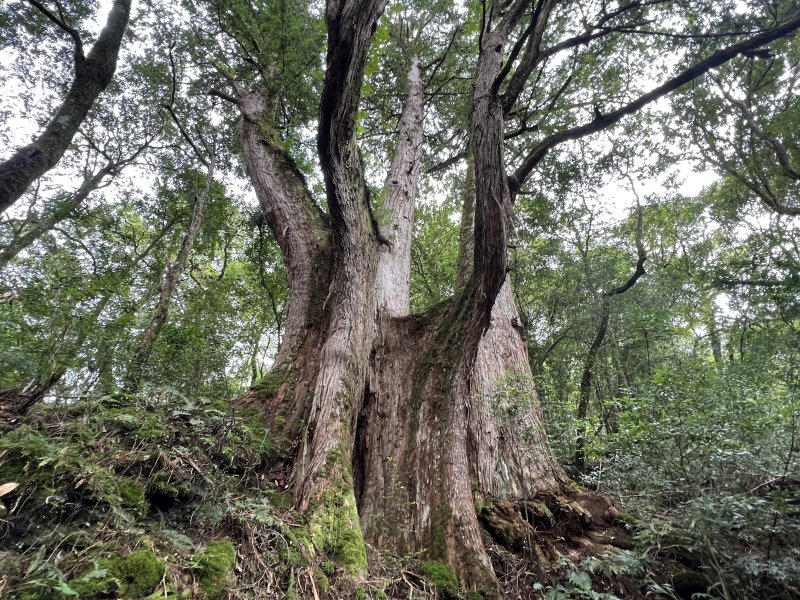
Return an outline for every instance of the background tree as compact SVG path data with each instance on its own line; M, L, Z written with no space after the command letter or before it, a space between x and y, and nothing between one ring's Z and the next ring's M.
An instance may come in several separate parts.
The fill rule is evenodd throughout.
M57 27L61 33L70 37L73 47L74 77L61 105L49 121L45 129L34 142L16 150L12 156L0 164L0 212L6 211L27 189L31 183L56 164L61 158L98 97L109 84L116 68L117 57L128 22L131 8L131 0L117 0L113 4L105 26L92 45L88 55L84 53L85 34L72 23L74 17L68 16L71 8L77 16L86 16L86 9L80 5L66 8L57 1L52 8L36 0L30 0L31 10L38 11L41 20ZM42 26L41 21L34 26Z

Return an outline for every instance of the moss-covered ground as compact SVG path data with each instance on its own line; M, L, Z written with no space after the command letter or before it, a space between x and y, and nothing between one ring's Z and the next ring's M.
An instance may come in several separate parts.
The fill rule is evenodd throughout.
M436 598L436 585L425 577L415 557L400 562L371 552L369 577L365 580L367 557L362 539L349 526L358 522L353 494L325 498L313 515L302 517L293 510L291 492L271 478L269 467L280 443L265 429L261 415L232 409L228 403L193 400L167 390L155 396L107 396L65 405L40 405L23 421L0 431L0 484L18 484L0 497L0 598L12 600L48 600L122 598L221 600L235 598L404 598L412 588L415 598Z
M461 588L453 568L420 555L400 558L383 555L365 544L357 530L358 517L352 490L333 488L304 516L292 509L292 495L272 469L279 445L265 428L260 414L233 411L228 403L191 400L170 391L156 395L104 397L70 404L38 406L23 422L0 431L0 599L47 600L121 598L225 600L245 598L384 599L396 598L485 600L488 596ZM502 586L515 598L637 598L629 591L644 589L629 576L641 564L597 533L593 546L612 550L615 557L599 559L589 549L583 527L592 515L579 505L580 493L564 491L578 499L541 497L520 507L510 503L476 502L476 509L485 528L486 543ZM688 570L663 584L695 590L706 582L706 574ZM697 561L683 560L691 568Z
M116 396L58 406L40 405L23 424L6 428L0 436L0 484L14 483L18 485L0 498L0 597L5 598L195 598L215 600L238 586L234 572L238 546L260 543L260 536L275 535L275 516L270 500L275 488L266 481L263 468L273 453L273 445L259 415L233 412L228 404L192 400L167 392L154 397Z

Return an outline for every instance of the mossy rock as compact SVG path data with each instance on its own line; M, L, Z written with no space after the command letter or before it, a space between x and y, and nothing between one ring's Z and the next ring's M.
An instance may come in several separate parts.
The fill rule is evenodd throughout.
M226 589L228 575L235 564L236 554L234 545L227 539L209 542L204 549L196 554L193 559L193 571L197 577L202 590L208 600L216 600L220 598Z
M439 596L447 600L453 600L459 597L460 587L455 570L450 566L437 561L426 561L421 566L423 574L428 581L435 586Z
M163 579L165 571L165 563L149 549L142 549L124 557L112 557L100 560L95 567L69 583L70 587L76 591L81 599L101 598L113 595L125 598L143 598L151 594Z

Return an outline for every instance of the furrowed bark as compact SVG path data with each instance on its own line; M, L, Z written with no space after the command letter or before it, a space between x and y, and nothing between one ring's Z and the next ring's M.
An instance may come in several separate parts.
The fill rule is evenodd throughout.
M475 211L475 181L474 160L471 150L468 150L466 159L467 167L463 192L462 211L459 235L459 257L457 269L457 279L456 283L458 288L464 287L471 277L473 272Z
M474 480L482 470L474 462L489 459L492 453L471 448L471 444L484 442L494 433L478 418L469 426L474 406L474 370L481 340L490 325L493 306L506 278L507 248L511 211L511 196L503 160L503 110L496 88L509 31L523 14L526 3L512 3L493 30L491 21L484 28L475 79L470 128L470 145L474 162L475 208L471 273L462 289L437 318L430 343L416 368L414 400L420 397L427 399L414 419L417 448L412 452L414 472L422 475L412 485L412 498L419 516L415 524L419 537L426 539L429 555L454 567L463 585L491 596L501 596L483 541L473 501ZM497 487L486 482L486 487L492 490Z
M329 1L325 9L328 34L327 68L320 104L320 120L317 144L330 212L332 231L332 276L325 307L324 340L320 353L308 423L294 460L291 481L297 507L307 513L312 540L316 547L330 556L354 577L366 574L366 553L354 495L352 469L352 452L357 416L363 401L371 345L374 334L375 278L378 260L378 228L371 211L370 199L355 135L355 124L368 47L387 0Z
M123 380L123 389L128 392L134 392L138 390L143 370L147 365L155 343L168 317L170 304L180 277L184 269L202 222L203 214L213 181L214 171L213 156L207 161L206 181L201 194L197 196L193 210L191 222L184 235L179 252L175 260L170 263L168 259L164 277L156 306L149 322L137 344Z
M424 91L417 56L412 58L407 78L408 92L400 119L400 129L396 150L384 187L385 192L384 211L380 216L382 237L389 242L382 247L377 272L377 301L379 310L385 310L390 317L398 317L408 315L410 311L410 276L411 244L414 220L414 204L416 199L423 134Z
M473 457L469 445L470 418L473 370L480 340L489 324L492 307L506 277L506 249L511 199L503 166L502 109L493 86L502 63L503 48L510 26L523 13L523 2L513 6L495 31L485 31L476 78L471 125L476 194L475 243L470 276L456 296L423 317L394 320L385 345L376 352L374 375L362 414L365 424L357 441L363 472L357 476L359 499L367 539L386 544L398 552L410 548L424 550L428 557L453 567L464 586L496 598L501 594L482 540L473 500ZM405 515L406 533L389 537L386 525L394 515ZM402 398L410 390L410 398Z
M113 76L123 36L129 20L131 0L115 0L104 28L87 56L83 56L82 48L78 43L75 54L75 73L72 84L56 114L43 133L32 143L19 149L8 159L0 164L0 214L9 208L26 190L30 184L58 163L99 95L106 89Z
M309 327L319 327L328 278L330 233L326 218L314 200L302 174L283 146L273 125L269 99L257 91L239 98L238 103L242 116L239 127L239 138L243 148L246 168L257 195L268 226L273 233L280 248L289 277L289 299L285 328L274 369L287 369L296 357Z
M559 490L567 479L550 449L541 409L532 377L527 347L512 291L511 280L508 276L493 306L490 326L481 339L470 384L470 448L474 487L484 499L518 500L531 498L539 492Z

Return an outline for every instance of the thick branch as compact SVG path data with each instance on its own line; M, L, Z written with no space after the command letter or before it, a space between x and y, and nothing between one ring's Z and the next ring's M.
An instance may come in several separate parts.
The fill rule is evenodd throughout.
M647 105L663 97L705 74L712 69L729 61L738 55L761 47L775 40L788 35L800 28L800 18L796 18L784 24L766 31L749 39L722 49L630 103L606 115L599 114L588 123L555 133L541 141L524 160L511 178L514 189L518 190L536 166L552 148L566 141L578 139L603 130L616 124L624 117L635 113Z
M124 32L128 24L131 0L115 0L106 24L86 59L76 62L75 77L65 98L52 121L48 124L44 132L32 143L18 150L7 160L0 164L0 214L12 206L32 183L59 162L97 98L111 81L116 68L116 63Z
M327 69L320 104L320 118L317 144L335 234L350 229L361 229L366 215L370 215L369 194L355 137L355 125L368 49L378 19L386 6L387 0L334 1L327 2L326 19L328 34Z
M279 246L288 272L290 292L285 335L276 362L280 364L291 356L305 331L312 281L321 276L321 263L329 261L325 256L329 242L329 229L322 212L313 199L302 173L285 149L271 123L269 101L259 93L255 92L239 98L238 102L242 115L239 127L239 135L248 174L260 203L265 219Z
M541 42L552 10L556 3L555 0L541 0L537 5L531 23L531 29L526 50L520 63L514 72L508 86L503 95L502 102L506 115L516 102L523 90L528 78L538 63L541 51ZM504 79L506 69L510 67L514 58L513 52L498 80ZM515 49L518 49L519 42Z

